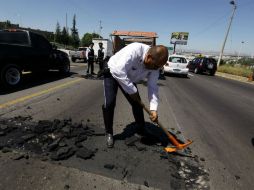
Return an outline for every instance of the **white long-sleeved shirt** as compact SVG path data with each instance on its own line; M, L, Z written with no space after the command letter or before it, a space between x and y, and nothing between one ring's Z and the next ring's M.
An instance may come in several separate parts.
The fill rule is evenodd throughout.
M140 43L132 43L122 49L109 59L108 66L112 75L118 82L124 90L126 92L129 94L133 94L137 92L137 88L135 87L133 83L136 83L146 78L147 78L148 93L148 97L150 104L150 110L157 110L158 104L158 87L157 82L159 75L159 70L150 70L145 68L144 61L145 56L150 47L147 45Z

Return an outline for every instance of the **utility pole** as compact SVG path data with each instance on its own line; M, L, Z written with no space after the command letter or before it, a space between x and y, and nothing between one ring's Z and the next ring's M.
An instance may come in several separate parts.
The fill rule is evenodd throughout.
M235 11L237 7L235 1L236 0L233 0L229 2L231 3L229 4L233 5L233 9L229 24L225 37L222 47L219 58L217 64L217 66L219 66L222 58L224 49L226 42L229 32L232 22L235 12Z
M101 34L102 28L102 24L101 26L102 21L100 19L99 24L99 33L100 39L102 37Z
M244 41L242 41L241 44L240 49L238 53L238 57L237 60L241 59L240 58L240 56L243 44L244 44Z
M66 26L66 30L68 34L68 30L67 19L67 12L66 14L66 24L65 22Z

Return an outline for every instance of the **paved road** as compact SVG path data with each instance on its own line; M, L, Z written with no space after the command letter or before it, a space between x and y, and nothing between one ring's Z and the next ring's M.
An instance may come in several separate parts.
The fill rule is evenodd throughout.
M176 119L176 125L181 128L185 135L195 141L192 147L194 152L205 159L205 165L209 170L211 181L211 189L253 189L254 169L254 149L253 145L254 129L254 85L239 82L218 77L212 77L204 75L197 75L191 74L189 79L173 77L168 77L166 84L162 91L167 98L167 101L172 109Z
M254 187L251 181L254 177L253 171L254 171L253 161L254 157L253 146L254 130L253 126L254 122L254 99L253 101L254 86L217 77L212 77L204 75L195 75L191 74L189 78L168 77L164 80L159 80L160 90L160 104L159 111L160 121L168 127L179 130L187 137L195 141L191 146L194 153L205 159L204 160L205 167L209 170L211 181L211 189L250 189ZM102 81L98 80L84 80L76 74L83 74L85 70L84 65L76 66L72 67L73 76L66 78L60 78L53 75L49 77L35 77L31 83L28 75L27 80L21 89L12 93L1 92L0 104L1 108L0 114L5 117L11 117L19 115L31 115L35 120L44 119L53 119L57 118L61 119L71 117L73 121L88 120L102 127L103 125L102 117L100 108L103 103ZM125 126L133 121L130 107L119 92L115 118L115 133L121 133ZM147 105L145 83L139 86L141 96Z

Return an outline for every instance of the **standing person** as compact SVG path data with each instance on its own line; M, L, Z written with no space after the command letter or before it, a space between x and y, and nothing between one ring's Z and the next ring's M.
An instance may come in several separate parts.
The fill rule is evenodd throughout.
M117 92L119 87L128 101L131 105L133 114L138 127L137 133L143 134L145 125L144 115L142 106L139 104L140 98L136 83L143 79L147 78L148 96L150 104L150 109L151 113L150 117L151 121L157 121L158 117L157 111L158 103L158 89L157 82L159 75L159 69L166 63L168 56L168 51L166 47L161 45L151 47L147 45L140 43L132 43L122 49L109 59L107 73L104 74L104 93L105 101L102 107L106 134L106 142L108 147L112 148L114 143L113 138L113 126L114 110L116 102L116 98Z
M86 55L88 63L87 70L87 74L89 74L89 70L91 66L91 73L92 75L96 74L94 72L94 48L93 50L94 43L91 43L89 46L89 48L87 48L86 53Z
M104 59L105 54L103 44L102 42L99 43L98 56L99 70L101 71L103 69Z

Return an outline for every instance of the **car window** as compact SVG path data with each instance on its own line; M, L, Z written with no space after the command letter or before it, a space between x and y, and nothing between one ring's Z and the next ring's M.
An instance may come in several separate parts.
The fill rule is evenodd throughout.
M49 50L51 47L50 43L42 36L38 35L39 34L30 33L30 35L33 40L33 46L36 48L44 50Z
M198 64L203 60L201 58L197 58L196 62L194 63Z
M215 59L210 59L212 58L208 59L207 60L208 65L209 63L216 64L217 64Z
M26 32L20 31L21 32L17 31L19 32L0 32L0 43L11 44L16 44L25 45L29 44L28 36Z
M170 57L169 60L170 62L175 63L187 63L187 60L185 58L181 57Z
M196 62L196 58L195 58L189 63L194 64Z

